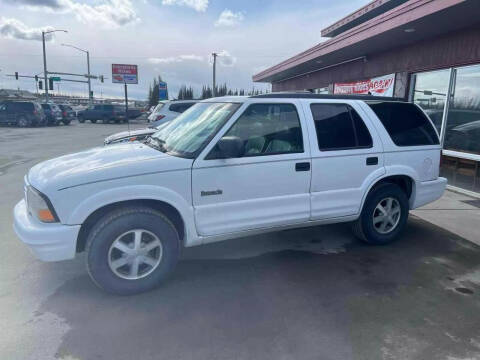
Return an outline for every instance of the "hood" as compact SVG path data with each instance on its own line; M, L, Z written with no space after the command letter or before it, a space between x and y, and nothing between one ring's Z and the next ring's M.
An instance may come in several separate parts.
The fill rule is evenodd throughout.
M127 138L134 136L143 135L149 135L155 133L157 130L153 128L144 128L146 129L141 129L130 131L125 131L113 134L109 136L105 139L105 143L109 143L120 139Z
M36 189L47 194L51 191L56 191L61 189L99 181L104 181L127 176L132 176L161 171L169 171L187 169L191 167L193 160L172 156L161 152L141 143L131 143L116 144L105 147L99 147L80 152L59 157L38 164L31 168L28 174L28 180Z

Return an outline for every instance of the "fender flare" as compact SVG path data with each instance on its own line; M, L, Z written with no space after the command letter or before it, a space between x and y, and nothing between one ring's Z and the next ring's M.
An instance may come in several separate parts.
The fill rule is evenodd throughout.
M385 171L382 176L375 178L370 182L363 195L359 213L363 212L362 211L367 197L372 188L379 182L386 178L393 176L406 176L412 179L412 192L409 203L411 207L415 200L416 190L416 183L420 181L417 172L412 168L408 166L402 165L393 165L391 166L386 166Z
M105 206L124 201L143 200L155 200L165 202L177 210L182 218L185 225L185 237L186 243L195 239L197 236L194 219L193 207L179 194L167 188L151 185L138 185L134 186L130 185L105 190L94 194L88 197L78 204L70 214L66 222L67 224L72 225L83 224L86 219L95 211Z

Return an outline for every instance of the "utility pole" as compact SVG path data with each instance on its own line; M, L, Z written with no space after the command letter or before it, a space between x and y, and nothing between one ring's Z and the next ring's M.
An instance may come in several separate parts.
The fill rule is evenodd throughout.
M218 55L219 54L215 53L216 52L212 53L213 59L213 90L212 88L213 97L216 97L216 59Z

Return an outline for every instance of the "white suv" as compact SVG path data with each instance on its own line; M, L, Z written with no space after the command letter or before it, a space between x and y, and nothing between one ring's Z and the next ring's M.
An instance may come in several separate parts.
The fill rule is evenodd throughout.
M196 104L156 133L144 143L128 143L96 148L46 161L33 167L25 178L25 198L16 205L14 212L16 233L40 259L47 261L71 259L79 252L86 251L86 266L94 282L110 292L128 294L148 290L160 283L174 268L181 248L258 233L288 228L352 221L355 234L362 240L372 244L385 244L396 238L405 226L409 211L442 197L447 181L439 176L440 145L437 132L428 117L414 104L369 97L330 96L307 94L269 94L250 97L226 97L210 99Z
M193 105L199 101L192 100L176 100L174 101L163 101L159 102L159 103L148 117L148 122L153 123L148 127L156 127L163 124L168 122L174 119Z

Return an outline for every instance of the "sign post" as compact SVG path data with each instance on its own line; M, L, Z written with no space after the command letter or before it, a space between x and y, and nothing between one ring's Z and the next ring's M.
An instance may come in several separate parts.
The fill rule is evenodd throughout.
M125 118L128 124L129 123L128 110L128 97L127 84L138 84L138 69L137 65L125 64L112 64L112 83L124 83L125 103Z

